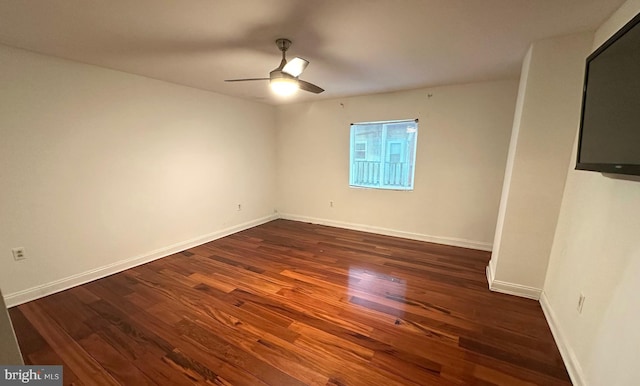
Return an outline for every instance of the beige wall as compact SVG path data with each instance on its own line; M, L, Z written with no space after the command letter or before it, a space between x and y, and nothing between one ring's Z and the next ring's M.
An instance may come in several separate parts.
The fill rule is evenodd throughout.
M20 301L122 269L265 219L273 214L275 199L275 109L271 106L245 101L151 79L0 46L0 255L0 283L9 303ZM25 247L29 259L16 263L11 256L12 247Z
M296 104L278 107L278 211L286 217L373 231L451 244L490 249L493 238L517 90L517 81L500 81L460 85ZM349 188L349 123L356 122L419 118L419 127L414 192Z
M569 161L576 128L579 122L584 60L592 43L592 33L584 33L543 40L533 43L523 65L523 73L518 98L518 107L514 122L512 140L494 248L490 265L490 282L492 289L538 299L543 286L567 172L566 166Z
M574 145L559 219L552 250L542 301L552 318L560 347L564 347L566 363L573 369L575 385L640 385L640 368L637 363L640 356L640 254L640 181L609 178L596 172L574 171L576 149ZM623 25L640 11L640 0L630 0L596 31L593 49L599 46ZM578 313L576 307L580 292L586 296L582 314Z
M496 266L504 228L505 217L512 180L514 163L519 135L520 126L526 91L531 60L532 49L530 47L523 60L517 98L513 124L510 139L500 202L498 212L492 251L492 256L487 268L487 278L490 289L493 284Z

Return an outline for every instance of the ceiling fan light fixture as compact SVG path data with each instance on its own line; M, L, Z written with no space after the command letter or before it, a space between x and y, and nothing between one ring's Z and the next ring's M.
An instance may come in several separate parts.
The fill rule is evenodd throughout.
M304 80L298 79L300 75L308 65L310 61L297 57L287 62L285 54L292 42L287 39L277 39L276 43L282 54L280 65L269 73L269 78L252 78L230 79L225 80L225 82L236 82L269 80L272 91L276 94L282 96L289 96L295 93L298 89L317 94L321 93L325 90Z
M270 86L273 92L281 96L289 96L295 93L299 88L298 81L294 78L283 77L281 78L274 78L270 80Z

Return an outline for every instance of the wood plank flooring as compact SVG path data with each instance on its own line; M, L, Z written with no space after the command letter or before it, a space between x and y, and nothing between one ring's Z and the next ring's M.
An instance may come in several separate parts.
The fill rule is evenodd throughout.
M485 269L490 253L284 220L277 220L144 265L10 309L10 313L26 364L63 364L65 385L188 385L193 384L242 385L571 385L540 306L536 301L490 292L487 288Z

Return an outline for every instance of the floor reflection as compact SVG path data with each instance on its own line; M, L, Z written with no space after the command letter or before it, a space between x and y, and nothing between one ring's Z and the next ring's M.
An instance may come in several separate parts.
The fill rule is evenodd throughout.
M405 301L405 296L407 288L407 281L401 278L359 267L349 267L349 274L348 293L351 303L361 305L401 319L404 315L406 306Z

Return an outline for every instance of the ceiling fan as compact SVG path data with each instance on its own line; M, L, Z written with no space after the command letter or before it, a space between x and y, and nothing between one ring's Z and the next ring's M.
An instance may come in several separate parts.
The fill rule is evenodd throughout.
M299 79L299 77L309 63L307 60L297 57L289 61L286 60L286 52L292 44L290 40L281 38L276 40L276 44L278 48L282 53L282 59L278 67L270 72L268 78L259 78L229 79L224 82L235 82L248 81L269 80L273 91L281 95L288 95L292 94L298 89L318 94L325 90L311 83Z

